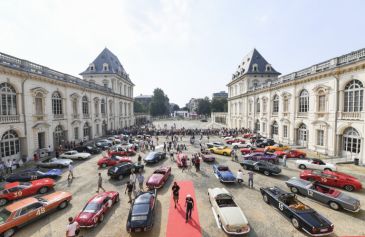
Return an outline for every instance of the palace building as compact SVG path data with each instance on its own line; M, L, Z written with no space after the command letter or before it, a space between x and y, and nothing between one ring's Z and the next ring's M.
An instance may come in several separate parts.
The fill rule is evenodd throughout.
M273 138L277 142L304 147L322 154L337 157L343 157L347 160L359 159L361 163L365 163L364 137L365 131L364 93L365 75L365 49L352 52L283 76L282 77L266 59L255 49L247 55L242 60L228 85L228 108L227 125L232 128L249 128L264 136Z
M52 150L67 141L79 142L92 139L104 135L109 130L117 130L134 124L133 103L133 89L134 85L119 60L112 52L105 48L89 66L81 73L82 79L24 60L1 53L0 54L0 154L2 159L17 159L27 156L33 156L38 150L50 146Z

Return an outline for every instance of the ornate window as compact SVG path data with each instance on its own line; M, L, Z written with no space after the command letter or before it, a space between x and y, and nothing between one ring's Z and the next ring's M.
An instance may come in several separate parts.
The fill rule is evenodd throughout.
M277 122L275 120L272 125L272 134L274 135L278 135L278 133L279 127Z
M104 114L106 113L105 100L106 99L102 99L101 102L101 113Z
M55 128L54 137L54 142L55 142L54 146L57 147L61 144L62 144L64 137L64 131L61 125L59 125Z
M0 85L0 115L16 115L17 113L16 96L16 92L14 88L8 83L3 83L1 84Z
M308 133L308 131L306 126L303 122L299 127L298 132L300 142L301 141L307 141Z
M300 113L304 113L308 112L309 108L309 95L308 91L304 89L305 90L302 90L299 96L299 111Z
M59 92L58 93L57 91L52 94L52 110L53 114L58 115L63 114L62 105L62 98Z
M266 66L266 70L267 72L272 71L272 68L270 64L267 64Z
M318 112L325 112L326 110L326 95L324 91L322 90L321 89L318 93L318 109L317 107Z
M258 65L256 64L255 63L252 67L252 71L254 72L258 72Z
M96 116L98 113L99 115L99 100L95 100L94 104L94 108Z
M89 113L89 104L87 96L83 96L82 99L82 110L83 114L88 115Z
M19 139L17 134L14 130L10 130L6 132L5 132L1 139L0 144L0 151L1 157L5 157L15 155L19 153Z
M42 93L41 92L37 92L35 98L35 109L36 115L43 115L44 113L44 108L43 103L44 97Z
M109 114L112 115L113 113L113 105L112 101L109 101Z
M95 68L94 64L90 64L89 66L89 70L92 71L96 70L95 69Z
M283 99L283 112L288 112L289 110L289 100L288 96L285 96Z
M255 131L258 132L260 131L260 121L258 120L256 120L255 125Z
M263 112L266 113L267 109L267 102L265 98L263 101Z
M79 127L75 127L74 130L74 139L77 140L79 139Z
M360 153L361 143L361 138L357 130L351 127L346 129L343 135L343 150L352 153Z
M73 114L76 115L78 114L78 99L74 98L72 101Z
M83 131L84 139L86 136L89 140L90 138L90 127L88 123L86 122L83 127Z
M315 131L317 131L317 140L316 144L319 146L324 146L324 130L319 129Z
M261 99L257 98L256 103L256 112L259 113L260 113L260 100Z
M277 95L275 95L273 99L273 113L278 113L279 111L279 96Z
M344 91L344 112L359 112L363 110L363 83L358 80L353 80L347 84Z

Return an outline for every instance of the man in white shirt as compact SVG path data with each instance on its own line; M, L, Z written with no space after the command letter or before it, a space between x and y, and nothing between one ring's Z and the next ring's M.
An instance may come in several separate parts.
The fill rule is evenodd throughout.
M68 179L73 179L74 178L73 171L74 168L71 163L70 163L68 167L69 174L68 175Z
M240 170L238 170L236 178L238 183L242 183L243 181L243 172Z
M130 182L133 186L134 191L136 187L135 188L136 182L136 176L133 170L132 170L129 179L130 177Z
M79 228L79 224L75 221L74 220L72 217L69 217L69 224L67 225L66 236L67 237L75 237L77 234L76 233Z

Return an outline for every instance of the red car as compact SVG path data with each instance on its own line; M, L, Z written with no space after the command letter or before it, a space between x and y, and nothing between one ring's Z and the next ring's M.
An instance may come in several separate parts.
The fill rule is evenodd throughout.
M43 194L47 193L50 189L54 187L55 183L56 182L52 179L48 178L42 178L44 179L35 180L28 182L18 182L6 183L3 187L2 185L2 189L0 192L0 206L3 206L9 202L9 201L14 200L33 195L39 193L39 194Z
M146 186L150 189L156 189L160 188L164 185L171 174L171 167L163 166L153 172L153 173L148 179L146 182Z
M245 142L245 140L241 139L229 139L231 140L227 140L226 143L229 144L236 143L240 143L244 144Z
M340 172L331 171L325 170L327 171L313 170L305 170L300 173L300 178L305 180L312 181L317 181L325 185L330 186L342 188L349 192L362 189L362 185L361 182L354 177Z
M176 160L178 167L182 167L183 166L182 161L183 157L186 161L188 157L187 154L181 153L180 152L177 156Z
M111 156L107 157L102 157L102 158L98 160L97 165L102 168L104 168L108 166L112 166L116 165L120 163L129 162L131 162L131 158L129 157Z
M306 158L306 153L302 151L298 150L290 150L286 151L275 151L274 154L281 158L281 156L282 158L285 154L287 158L302 158L300 159Z
M215 161L215 157L213 155L203 154L201 156L203 161L206 162L214 162Z
M248 133L244 134L243 133L243 138L251 138L253 135L254 134Z
M99 223L103 222L105 214L111 209L112 205L119 201L119 193L115 191L109 191L94 195L91 199L89 199L87 203L81 212L75 217L75 221L77 221L81 228L90 228L94 227Z
M244 155L249 154L255 152L255 153L258 152L263 152L261 153L265 152L265 149L263 148L257 148L251 147L249 148L244 148L240 150L242 155Z
M119 156L134 156L136 154L135 150L134 150L130 148L129 149L121 147L122 146L119 146L114 149L108 152L109 157L110 156L114 155Z

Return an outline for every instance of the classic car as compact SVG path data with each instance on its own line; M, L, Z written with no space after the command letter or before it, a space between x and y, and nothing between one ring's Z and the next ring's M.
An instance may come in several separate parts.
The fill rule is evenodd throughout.
M16 182L8 183L4 184L1 188L0 195L0 206L4 206L5 205L10 201L22 198L33 195L39 193L39 194L43 194L47 193L50 189L54 187L55 183L54 179L44 178L28 182Z
M73 161L70 159L54 158L52 158L46 161L40 161L36 163L37 168L38 167L47 168L63 168L67 167L71 164L73 164Z
M247 219L239 206L235 202L232 195L224 188L208 188L208 195L209 201L212 205L215 216L217 216L219 224L224 231L228 234L235 235L240 235L248 233L250 231L250 227L248 223Z
M275 144L271 146L267 146L266 145L265 150L270 152L281 151L289 150L290 148L291 147L281 144Z
M336 171L337 169L336 165L328 163L323 162L321 159L317 159L313 158L314 159L298 160L297 159L296 164L298 168L302 169L306 169L323 170Z
M262 148L263 148L267 146L271 146L275 144L275 141L271 139L260 139L256 141L256 146Z
M233 136L223 136L223 140L230 140L236 138Z
M106 191L108 192L99 193L90 198L87 203L79 214L75 218L81 228L90 228L95 227L99 223L103 222L105 216L110 210L113 204L117 203L119 200L119 193L115 191Z
M237 142L231 144L233 149L244 148L248 148L252 147L252 144L248 142L246 143L245 141L244 143L240 142L236 143Z
M244 160L240 162L240 164L244 169L248 170L252 170L261 172L265 175L268 176L273 174L277 175L277 174L281 173L281 168L278 166L266 161L261 160L259 161L248 160Z
M110 178L113 178L121 180L124 176L129 175L132 171L132 170L136 172L140 172L144 169L144 165L143 164L133 163L125 162L127 163L122 163L109 168L107 173Z
M119 145L112 147L112 149L109 153L110 155L125 156L134 156L136 153L134 149L130 149L123 147Z
M315 181L313 182L308 181L300 179L294 177L287 181L286 180L286 185L290 188L291 192L303 195L307 197L328 205L331 209L338 210L342 209L357 213L360 209L360 201L336 189L326 186Z
M246 141L242 139L234 138L236 139L232 139L226 140L224 141L228 144L236 143L240 143L244 144Z
M38 169L26 169L28 170L24 170L18 173L14 173L8 176L6 179L7 182L24 181L24 182L34 180L45 178L49 178L56 179L60 178L62 174L62 171L59 169L52 169L47 171L43 171Z
M208 148L219 147L224 146L225 145L221 142L215 142L211 143L206 143L206 145Z
M210 148L210 150L212 153L226 156L230 156L232 152L232 149L226 146L222 146L220 147L216 147Z
M286 157L287 158L298 158L302 159L306 158L306 153L302 151L298 150L289 150L287 151L275 151L274 154L278 156L280 158L284 157L285 155Z
M187 154L182 153L178 153L176 158L176 162L178 166L178 167L182 167L183 165L182 159L183 159L187 160L188 158Z
M248 147L250 148L246 148L240 149L241 154L244 155L249 154L255 152L263 152L266 150L262 148Z
M208 120L206 119L202 119L199 121L204 122L208 122Z
M74 159L84 160L90 158L91 156L91 154L90 153L86 153L82 152L80 153L75 150L70 150L72 151L68 151L60 155L61 158Z
M300 178L305 180L312 181L316 181L318 182L329 186L342 188L349 192L362 189L362 185L361 182L354 177L343 173L325 170L326 171L314 170L305 170L300 173Z
M201 156L203 161L206 162L214 162L215 161L215 157L212 155L206 154L202 154Z
M132 161L130 157L123 157L112 155L114 156L105 156L98 160L97 165L102 168L104 168L108 166L113 166L122 163L126 162L130 162Z
M280 161L279 160L277 156L273 154L267 153L257 152L259 153L253 153L245 155L243 157L244 160L250 160L257 161L261 160L270 162L271 163L276 164Z
M255 134L250 133L246 133L241 136L244 138L249 138L253 136Z
M285 216L290 220L293 226L297 229L302 229L308 234L312 236L319 236L328 235L333 232L334 226L331 222L311 208L298 200L295 194L286 192L281 189L277 187L272 187L268 188L260 188L263 199L267 204L271 205L276 208Z
M32 222L39 218L44 216L48 216L51 212L57 209L63 209L67 207L72 197L71 193L60 191L55 192L41 197L29 197L22 200L17 201L7 206L0 211L0 235L2 236L9 237L13 236L20 227Z
M236 178L230 170L228 166L222 165L213 165L213 171L217 177L220 181L220 182L224 183L228 182L229 183L236 182Z
M166 153L164 152L151 152L144 158L144 162L147 164L156 163L166 158Z
M128 232L136 232L147 231L151 229L154 223L155 208L157 196L157 191L155 188L153 191L141 192L136 196L132 204L131 208L129 212L127 221L126 228Z
M171 174L171 167L163 166L155 170L152 175L148 178L146 182L146 186L150 189L157 189L162 187L166 182L170 176Z
M74 148L74 150L75 150L79 152L86 152L92 154L100 154L102 151L102 149L96 146L89 145L85 145L83 146L79 146Z
M97 141L95 144L95 146L99 148L104 151L105 150L109 149L113 144L111 143L113 142L107 141L101 140L103 141Z

